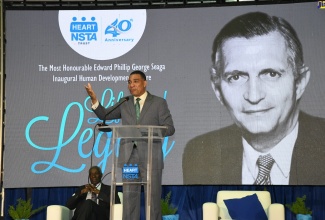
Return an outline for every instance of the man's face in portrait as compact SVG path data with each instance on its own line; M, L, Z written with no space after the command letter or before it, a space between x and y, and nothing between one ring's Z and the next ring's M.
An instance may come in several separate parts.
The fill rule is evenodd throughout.
M296 122L295 113L297 109L297 102L303 92L305 87L301 88L300 82L296 84L293 67L292 63L289 62L290 54L285 43L285 39L277 32L272 32L266 35L256 36L248 39L240 37L232 38L225 41L222 47L224 66L219 86L215 91L218 98L227 109L235 122L239 127L252 134L268 133L276 131L281 132L287 132Z

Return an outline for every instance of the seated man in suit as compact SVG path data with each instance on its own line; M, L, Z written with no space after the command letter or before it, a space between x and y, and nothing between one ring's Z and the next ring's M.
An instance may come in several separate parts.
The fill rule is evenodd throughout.
M106 185L101 182L102 174L101 170L98 166L94 166L89 169L89 179L91 183L81 186L68 200L66 206L71 210L75 209L74 215L71 220L106 220L110 218L110 186ZM115 204L121 203L120 202L117 192L116 191L115 200Z
M309 69L304 63L302 45L293 27L284 19L259 12L253 12L236 17L224 26L214 40L212 51L211 83L216 97L229 112L234 124L225 128L207 133L193 139L187 144L183 156L183 176L185 184L253 184L260 185L264 184L287 185L315 185L324 184L325 180L324 158L325 154L325 140L324 135L325 123L324 119L309 115L299 110L299 103L311 76Z

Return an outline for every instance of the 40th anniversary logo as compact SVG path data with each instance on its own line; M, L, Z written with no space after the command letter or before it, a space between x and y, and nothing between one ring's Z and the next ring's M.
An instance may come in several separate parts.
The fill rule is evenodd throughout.
M139 10L111 10L91 11L65 10L59 11L58 17L59 19L59 26L63 37L69 46L79 54L85 57L96 60L107 60L119 57L130 51L140 40L144 32L146 24L146 10L143 9Z

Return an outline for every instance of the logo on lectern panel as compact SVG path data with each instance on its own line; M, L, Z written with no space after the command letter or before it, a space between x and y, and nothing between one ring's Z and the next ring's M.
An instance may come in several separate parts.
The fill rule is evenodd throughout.
M134 179L138 179L139 177L139 171L138 166L137 164L131 165L133 164L126 165L128 164L124 164L124 167L122 169L122 178L125 179L131 180Z

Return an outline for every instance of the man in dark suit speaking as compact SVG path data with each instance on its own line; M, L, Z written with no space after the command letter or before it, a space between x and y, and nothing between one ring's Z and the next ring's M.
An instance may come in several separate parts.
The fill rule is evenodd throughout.
M309 68L304 64L302 45L293 27L284 19L258 12L238 16L225 25L216 37L213 44L211 79L213 89L218 100L225 106L235 123L234 125L196 137L188 142L183 155L183 174L185 184L251 184L262 185L266 184L287 185L317 185L325 183L325 170L324 166L325 150L325 138L323 134L325 127L324 119L314 117L300 111L298 105L308 83L310 76Z
M173 123L172 117L165 99L153 95L146 91L147 82L145 74L140 71L135 71L130 74L128 82L128 88L131 94L126 101L108 115L106 114L116 107L114 106L106 109L99 103L95 94L90 84L85 87L92 102L92 108L97 116L103 121L104 118L108 120L122 118L122 125L142 125L165 126L167 127L166 137L174 134L175 130ZM160 204L163 162L162 143L159 141L154 141L152 151L153 158L151 182L151 195L150 220L161 220L161 209ZM147 143L143 141L138 140L135 142L131 142L120 148L118 161L120 168L125 164L137 164L140 171L140 177L137 181L141 182L146 181L147 168L146 164L147 158ZM140 219L140 199L141 185L137 184L125 184L123 187L123 220L129 220Z

